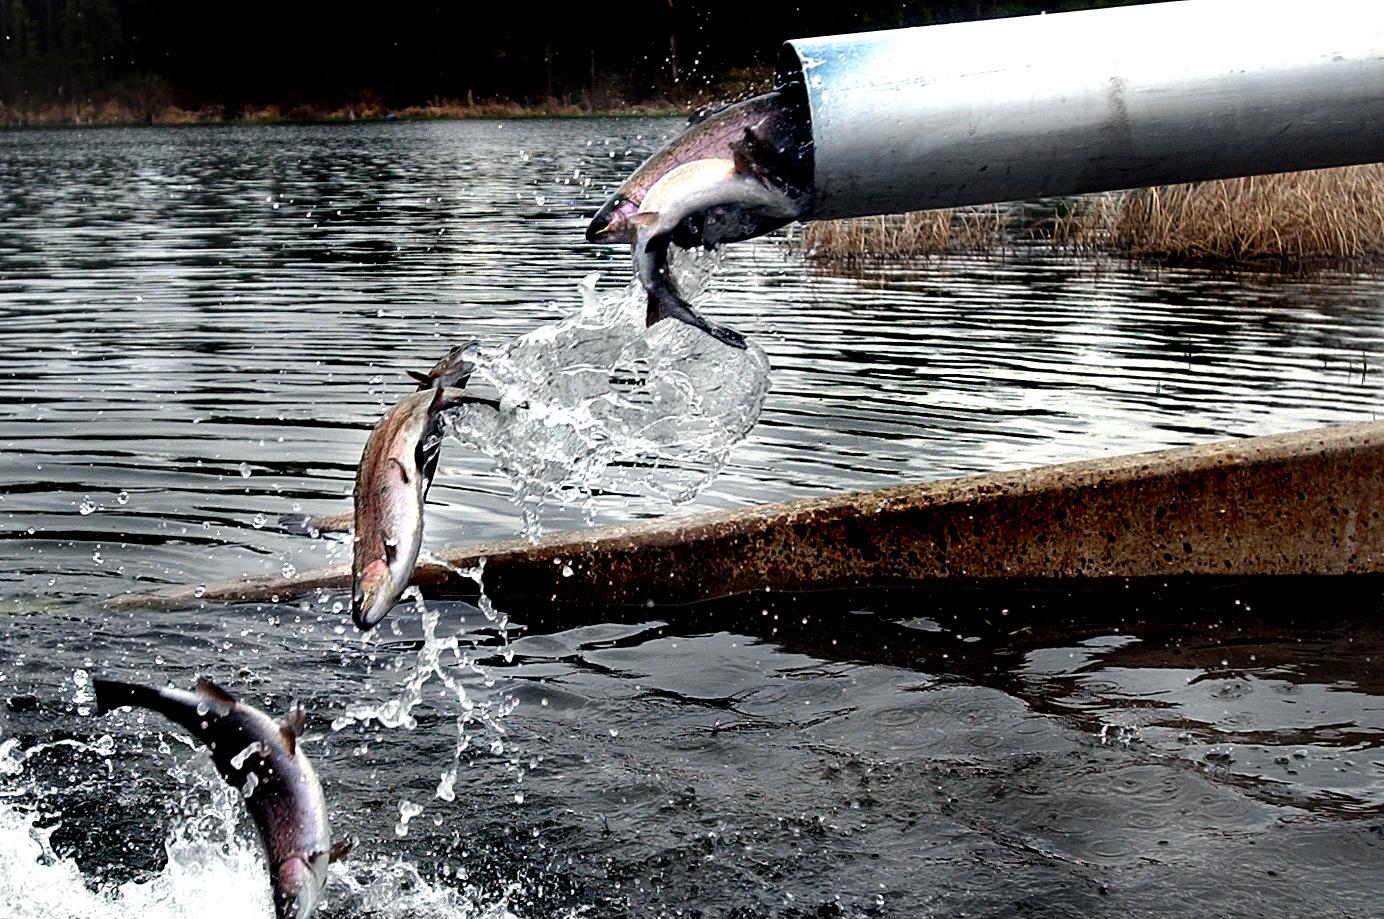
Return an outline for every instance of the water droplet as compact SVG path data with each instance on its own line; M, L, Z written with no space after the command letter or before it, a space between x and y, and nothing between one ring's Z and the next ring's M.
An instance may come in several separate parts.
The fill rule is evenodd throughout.
M267 515L258 512L252 520L252 524L255 529L261 529L267 522Z
M454 784L458 774L454 768L442 773L436 792L437 797L445 801L454 801L456 796L454 788Z
M525 796L523 792L516 792L514 795L514 800L516 804L522 805L525 800Z
M406 836L408 831L408 823L414 817L422 813L423 809L421 805L415 804L406 800L401 800L399 807L401 816L400 820L395 827L395 832L397 836L402 837Z
M571 566L564 564L562 568L561 573L564 578L573 576L573 570Z
M127 504L130 496L127 491L121 490L118 494L116 499L118 504L123 506Z
M252 474L250 467L246 461L239 464L238 468L242 478L249 478Z
M104 563L104 561L99 550L95 550L92 555L92 559L96 564L100 565Z
M194 597L199 598L205 594L206 590L206 586L204 584L200 584L193 590Z
M282 576L285 578L292 578L296 573L296 567L291 563L285 562L281 569Z
M97 508L95 504L89 501L82 501L79 506L79 513L84 516L89 515L94 512Z

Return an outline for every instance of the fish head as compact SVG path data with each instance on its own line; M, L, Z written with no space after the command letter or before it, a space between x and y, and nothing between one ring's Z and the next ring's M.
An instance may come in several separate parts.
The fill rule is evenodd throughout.
M363 631L371 629L382 620L392 608L402 590L400 580L385 559L372 559L356 575L352 598L352 617L357 627Z
M632 239L634 227L630 220L639 210L639 204L617 193L606 202L591 220L586 232L587 242L628 242Z
M321 856L321 870L315 870L308 857L294 854L281 863L276 870L273 881L275 908L277 919L309 919L316 907L325 878L326 866L326 855Z

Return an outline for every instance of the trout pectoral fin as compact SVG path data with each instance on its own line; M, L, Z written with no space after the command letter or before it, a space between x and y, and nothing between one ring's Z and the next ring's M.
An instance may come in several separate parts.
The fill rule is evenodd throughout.
M354 527L354 510L330 515L314 516L302 514L293 514L281 515L278 519L279 526L288 533L316 538L324 534L335 533L350 533Z
M638 227L647 228L652 226L657 223L659 216L658 212L652 211L646 211L637 213L629 218L629 222Z
M329 852L329 862L333 863L342 860L352 851L356 844L355 839L348 838L333 843Z
M390 461L398 470L403 482L408 485L411 481L411 477L407 469L402 462L396 457L390 457Z

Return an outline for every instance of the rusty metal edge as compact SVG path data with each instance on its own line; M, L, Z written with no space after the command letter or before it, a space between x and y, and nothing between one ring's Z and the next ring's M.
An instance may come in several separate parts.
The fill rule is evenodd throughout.
M955 579L978 580L1147 577L1369 574L1384 572L1384 422L1366 422L1069 463L555 534L535 543L519 540L447 549L436 554L452 567L466 568L485 560L486 593L497 602L600 604L679 603L758 590L810 590ZM349 589L349 569L340 565L287 578L260 578L206 585L200 595L184 586L118 594L105 601L114 608L168 608L239 602L282 602ZM473 597L477 585L442 565L424 562L413 578L432 597Z

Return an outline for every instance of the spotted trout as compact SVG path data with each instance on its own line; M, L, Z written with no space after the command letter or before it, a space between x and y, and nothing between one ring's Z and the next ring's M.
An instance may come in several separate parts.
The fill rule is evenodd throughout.
M354 523L352 617L359 630L369 630L385 617L408 586L422 545L424 502L439 461L442 433L441 412L467 404L482 404L498 410L498 401L466 395L464 388L474 365L462 357L469 345L451 352L427 374L410 374L420 382L420 388L387 411L368 437L358 468L354 491Z

